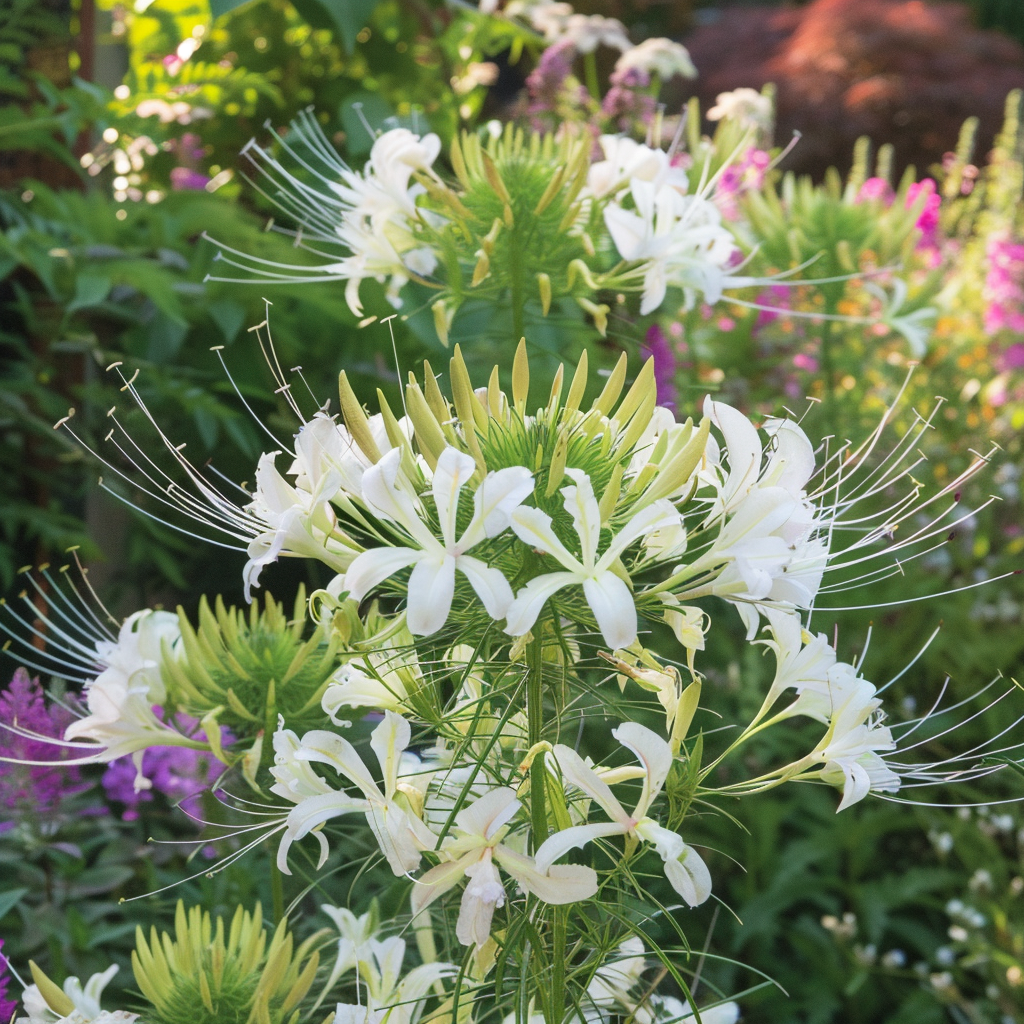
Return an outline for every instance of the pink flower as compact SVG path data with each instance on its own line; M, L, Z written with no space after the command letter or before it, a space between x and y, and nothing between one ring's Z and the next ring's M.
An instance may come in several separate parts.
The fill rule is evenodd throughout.
M892 187L886 179L879 177L867 178L860 189L857 196L857 202L878 201L887 206L891 204L894 197Z
M984 315L984 325L987 332L992 333L1007 330L1019 333L1024 332L1024 245L1011 242L1004 234L996 234L990 237L986 249L988 269L983 290L983 297L986 304Z

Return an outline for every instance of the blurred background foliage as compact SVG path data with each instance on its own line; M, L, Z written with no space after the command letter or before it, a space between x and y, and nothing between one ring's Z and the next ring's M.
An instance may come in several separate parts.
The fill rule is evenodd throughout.
M145 503L53 424L75 407L70 425L84 442L122 467L107 437L112 409L139 444L152 451L155 434L108 367L119 361L172 442L233 480L245 481L269 441L235 389L272 434L286 438L294 427L250 329L268 317L281 366L299 366L316 402L334 398L339 368L369 397L378 386L395 405L400 371L447 362L427 310L405 309L410 318L360 327L344 302L342 285L246 286L206 282L216 250L202 235L268 259L290 259L289 239L265 229L271 212L245 178L244 144L312 105L330 139L355 166L366 157L376 128L403 125L442 136L520 114L521 87L543 48L539 36L461 3L436 0L154 0L100 5L97 54L83 61L68 27L82 16L58 2L10 0L0 12L0 381L0 590L15 592L21 566L61 560L77 544L105 598L124 611L155 603L195 610L202 593L237 599L242 554L212 548L132 511L95 483ZM888 694L896 717L924 709L949 675L952 700L999 673L1020 678L1024 641L1024 593L1016 577L908 607L887 602L960 588L1020 567L1024 543L1021 509L1024 344L1013 324L993 321L992 241L1021 242L1024 162L1018 98L1011 97L996 148L975 153L976 126L969 123L940 165L895 182L892 152L862 147L830 156L844 170L801 183L776 171L738 201L759 246L754 269L767 274L811 258L852 277L832 290L801 288L763 297L771 312L726 303L666 318L649 346L661 345L663 397L689 412L709 390L756 413L812 407L805 423L812 436L861 437L875 425L914 361L921 363L895 415L897 434L942 396L946 402L923 439L922 482L944 484L993 439L1003 450L960 500L966 510L999 495L935 555L872 588L873 609L817 613L816 628L837 630L842 655L851 657L872 636L865 672L880 683L898 674L941 621L946 627ZM802 787L743 805L740 820L707 816L707 846L736 852L746 871L714 858L724 906L694 915L711 933L709 952L737 958L779 981L743 1001L745 1020L848 1024L1024 1021L1024 820L1015 804L962 811L872 803L835 818L831 794ZM181 870L174 848L146 843L193 826L161 795L129 818L86 771L91 788L74 798L93 816L87 833L73 806L58 820L13 815L0 839L0 931L17 961L34 956L54 974L89 974L127 951L135 921L169 912L179 894L217 911L268 893L259 857L210 880L200 876L182 888L123 908L117 899L158 890ZM920 352L894 333L786 314L877 315L878 299L868 286L896 261L916 306L937 310ZM625 19L638 39L711 23L710 4L623 2L578 6ZM746 707L763 688L765 666L746 644L723 645L705 657L724 706ZM908 187L927 172L938 182L940 248L909 251L900 233ZM615 355L616 330L605 343L579 319L538 330L528 341L548 366L586 346L599 364ZM466 318L458 336L476 369L512 358L491 342L506 334L483 318ZM976 24L1024 37L1019 4L974 0ZM957 749L1012 725L1012 708L984 713L954 739ZM311 568L304 562L268 570L268 586L287 603ZM724 962L708 959L704 976L728 992L750 983ZM897 198L861 195L867 180L886 180ZM387 311L382 288L370 283L363 297L369 309ZM1015 776L1000 797L1020 797L1024 782ZM943 795L954 803L978 797L966 788ZM486 85L475 76L485 61L496 68Z

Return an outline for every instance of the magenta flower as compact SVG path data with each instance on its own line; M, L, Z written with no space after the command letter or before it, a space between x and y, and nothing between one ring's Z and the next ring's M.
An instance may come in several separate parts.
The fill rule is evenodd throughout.
M136 768L130 755L111 762L101 780L108 799L125 805L121 820L130 821L138 818L140 804L152 800L153 791L161 792L173 803L186 801L211 788L223 770L223 765L208 751L172 746L158 746L145 749L142 760L142 774L153 787L135 791ZM192 735L199 729L198 721L186 715L178 715L174 726L185 735ZM222 729L222 743L227 744L233 741L228 729ZM157 715L162 718L158 708Z
M17 1000L7 999L7 990L10 980L7 959L0 953L0 1021L10 1021L18 1008ZM0 950L3 946L4 940L0 938Z
M654 357L654 374L659 405L675 412L677 393L675 382L677 363L675 352L672 344L658 324L652 324L647 331L641 350L642 358Z
M39 818L54 814L64 799L89 787L82 782L78 767L59 764L60 759L69 755L66 749L46 741L46 736L60 741L66 728L73 719L71 713L56 704L48 708L38 679L32 679L24 668L18 668L5 691L0 696L0 748L5 756L23 761L49 761L48 765L15 764L0 761L0 805L6 813L0 827L0 833L14 826L12 815L19 814Z
M1024 245L1012 242L1003 234L996 234L990 237L986 249L988 269L983 290L983 298L986 304L984 315L984 325L987 332L995 333L1003 329L1018 333L1024 332Z
M873 177L865 180L858 193L857 202L878 201L887 206L892 203L894 196L891 185L886 179L879 177Z

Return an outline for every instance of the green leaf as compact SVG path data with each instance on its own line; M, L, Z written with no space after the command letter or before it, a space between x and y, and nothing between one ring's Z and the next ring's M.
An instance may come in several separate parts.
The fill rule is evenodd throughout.
M1010 768L1024 779L1024 763L1014 760L1004 755L1002 756L992 756L983 758L980 762L981 766L1005 766Z
M83 273L77 276L75 294L67 308L68 313L100 305L106 298L109 293L112 283L109 277L90 273Z
M253 0L209 0L209 5L212 17L215 20L225 14L230 12L247 3L253 2Z
M382 128L385 120L394 115L394 110L382 96L365 91L358 91L347 96L339 109L340 119L347 137L346 148L348 153L353 156L368 154L373 146L374 138L367 130L364 120L374 129Z
M301 15L315 27L324 26L325 16L331 26L339 31L346 51L350 53L354 50L358 34L368 22L379 0L297 0L294 5Z
M240 304L228 299L222 299L209 304L207 311L211 318L220 330L227 345L234 341L244 321L246 313L245 308Z
M11 909L13 909L22 898L29 891L26 887L0 892L0 920L2 920Z

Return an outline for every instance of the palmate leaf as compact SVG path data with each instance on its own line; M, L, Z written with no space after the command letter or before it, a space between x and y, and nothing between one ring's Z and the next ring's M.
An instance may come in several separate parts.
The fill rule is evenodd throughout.
M369 21L379 0L296 0L294 6L303 18L315 27L334 29L340 34L346 50L349 54L354 50L357 35ZM210 10L215 19L256 0L210 0Z

